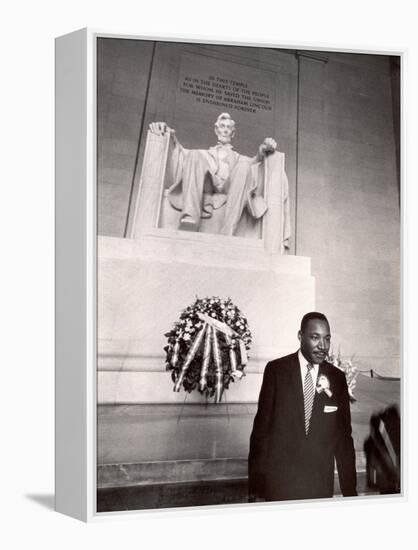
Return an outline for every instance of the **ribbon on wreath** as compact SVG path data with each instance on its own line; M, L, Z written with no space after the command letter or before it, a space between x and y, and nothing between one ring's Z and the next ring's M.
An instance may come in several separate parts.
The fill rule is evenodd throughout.
M220 402L222 397L223 389L223 368L217 332L223 333L229 349L229 356L231 368L231 376L240 379L244 373L237 368L237 359L232 343L233 336L238 339L240 350L241 364L246 366L248 359L245 344L234 330L226 324L208 315L199 312L198 317L203 321L203 325L196 336L190 347L178 377L174 386L173 391L179 392L186 373L190 365L201 345L205 336L203 357L199 383L199 390L204 391L207 386L207 377L211 355L213 355L215 367L215 402ZM178 340L174 346L171 363L174 368L178 364L179 344Z
M201 371L200 375L199 386L199 390L204 391L207 386L207 375L209 367L211 352L211 347L212 331L210 325L205 325L205 329L204 329L206 333L204 347L204 351Z
M237 371L236 366L236 361L235 352L232 346L231 339L235 336L238 340L239 346L240 348L241 364L245 366L247 364L248 360L247 352L243 341L233 329L226 324L206 314L198 313L199 318L203 321L211 326L218 331L223 333L231 352L233 352L235 358L234 362L235 368L234 370L231 360L231 366L233 373L237 372L241 373L240 378L242 375L242 371Z

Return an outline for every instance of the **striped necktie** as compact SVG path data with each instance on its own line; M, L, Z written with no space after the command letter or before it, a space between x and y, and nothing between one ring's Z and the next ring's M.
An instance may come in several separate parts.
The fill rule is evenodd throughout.
M309 363L307 365L307 370L304 381L303 394L304 392L304 402L305 424L305 433L308 434L310 421L312 412L314 397L314 387L311 372L314 366Z

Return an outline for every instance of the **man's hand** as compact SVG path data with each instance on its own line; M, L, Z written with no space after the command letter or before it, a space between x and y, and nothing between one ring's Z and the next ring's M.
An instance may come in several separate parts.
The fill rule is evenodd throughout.
M277 142L272 138L265 138L264 142L260 145L258 153L260 158L262 158L274 152L277 148Z
M169 133L174 134L175 132L173 129L169 128L167 124L164 122L153 122L149 124L149 130L154 134L159 136L163 136L165 133Z

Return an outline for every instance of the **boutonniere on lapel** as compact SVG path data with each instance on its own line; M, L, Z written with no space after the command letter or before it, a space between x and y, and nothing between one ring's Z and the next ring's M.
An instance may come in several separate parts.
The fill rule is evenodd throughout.
M316 390L319 395L320 393L325 392L328 397L332 397L332 392L330 389L330 383L328 377L322 374L318 377L317 383Z

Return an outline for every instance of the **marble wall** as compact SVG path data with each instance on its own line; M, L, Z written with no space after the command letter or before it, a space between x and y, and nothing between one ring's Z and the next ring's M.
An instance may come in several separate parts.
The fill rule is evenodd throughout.
M312 272L316 279L316 301L318 309L327 313L332 325L335 352L340 347L343 354L356 356L356 361L361 369L375 369L378 373L396 375L400 374L400 328L399 324L400 310L400 225L399 194L396 166L396 145L394 135L390 66L389 57L330 53L326 63L301 57L300 72L299 144L296 253L312 257Z
M127 223L131 191L137 160L138 146L144 114L145 102L153 49L153 42L130 40L107 39L98 39L97 54L97 78L98 100L97 104L98 160L98 233L102 235L123 237Z
M196 68L196 55L214 65L223 63L225 68L235 65L237 73L261 71L265 79L263 86L268 90L275 89L271 114L263 123L278 141L280 150L285 152L292 207L293 231L291 253L312 258L312 273L316 281L316 308L328 314L332 325L335 349L349 356L355 354L360 369L374 369L383 374L399 375L400 370L399 353L400 218L389 57L324 52L316 59L289 51L182 44L176 45L129 40L101 39L98 46L98 198L98 224L100 237L122 237L129 232L135 203L148 123L154 120L166 120L178 130L178 137L186 147L206 147L213 143L211 121L220 108L206 104L199 118L197 108L187 112L187 102L174 85L186 75L185 58ZM231 111L242 132L237 134L236 149L250 155L267 129L251 123L251 114ZM180 122L188 119L187 129Z

